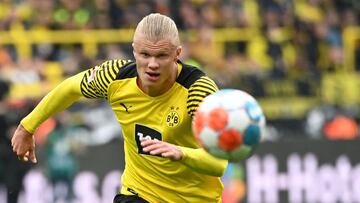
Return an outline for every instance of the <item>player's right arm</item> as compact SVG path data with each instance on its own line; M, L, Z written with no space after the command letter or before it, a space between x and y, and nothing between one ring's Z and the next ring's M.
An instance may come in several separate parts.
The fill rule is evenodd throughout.
M15 132L12 141L13 151L18 155L20 159L27 161L29 158L32 162L36 162L36 158L34 153L35 147L33 136L33 134L38 127L47 119L57 113L67 108L83 96L90 98L107 98L107 90L109 85L116 77L116 75L122 65L123 65L128 61L122 60L112 60L106 62L99 66L80 73L65 80L43 98L40 103L36 106L32 112L23 119L21 121L19 126Z

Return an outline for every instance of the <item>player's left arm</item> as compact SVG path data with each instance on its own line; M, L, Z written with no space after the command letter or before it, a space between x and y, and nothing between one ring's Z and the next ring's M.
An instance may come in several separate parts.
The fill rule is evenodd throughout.
M228 164L228 160L219 159L211 155L203 149L201 148L196 149L184 147L179 146L180 149L183 155L181 160L180 161L185 165L195 171L204 174L214 176L221 177L224 173Z
M200 148L197 149L179 146L157 140L144 140L142 142L143 150L153 155L160 155L163 157L169 158L176 161L180 161L185 165L195 171L204 174L219 177L223 175L227 167L228 161L216 158L205 151L204 149ZM192 118L195 113L197 108L204 98L218 90L216 84L209 78L205 76L201 76L189 89L189 94L187 102L188 113Z
M181 151L183 155L181 161L185 165L197 172L205 174L219 177L223 175L226 169L228 162L227 160L219 159L211 155L201 148L196 149L185 147L180 146ZM218 88L214 81L206 76L202 76L191 85L189 89L189 93L187 102L188 114L193 117L199 105L203 100L207 96L216 92Z
M144 148L142 149L146 152L148 152L153 155L160 155L165 158L169 158L175 161L179 161L196 172L208 175L213 176L221 177L224 173L226 169L228 161L226 160L219 159L211 155L201 148L196 149L174 145L163 141L155 140L143 140L141 144Z
M22 119L12 138L13 151L19 156L19 158L26 161L30 159L34 163L36 162L35 151L35 144L33 135L36 130L45 120L59 112L64 110L82 97L93 98L107 98L108 92L108 85L115 79L117 74L122 66L129 62L128 60L108 60L99 66L86 70L68 78L62 82L55 88L45 96L29 115Z

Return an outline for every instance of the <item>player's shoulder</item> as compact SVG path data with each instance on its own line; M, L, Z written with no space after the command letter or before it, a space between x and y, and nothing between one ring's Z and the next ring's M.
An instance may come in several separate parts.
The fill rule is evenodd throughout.
M84 72L83 78L81 82L81 89L83 93L86 97L93 98L101 97L103 98L107 98L108 87L112 82L118 78L118 75L122 73L125 66L126 67L133 62L131 60L123 59L113 59L111 60L107 60L85 71Z
M182 65L182 69L180 74L177 79L177 82L183 86L188 89L193 89L194 87L207 88L213 89L215 91L217 90L217 86L214 81L210 78L200 69L199 68L189 64L184 63L180 61L178 62Z
M182 65L182 69L176 81L178 83L188 89L193 85L198 82L201 78L208 78L203 71L199 69L199 68L189 64L184 63L180 61L177 62ZM209 80L211 80L210 77Z
M112 60L107 60L101 63L100 63L92 68L87 70L88 76L90 80L93 80L94 77L103 77L111 81L115 80L120 70L124 65L128 64L131 60L121 59L110 59Z
M99 65L98 64L99 68L103 69L114 68L120 68L118 69L122 68L122 67L130 62L132 62L132 60L126 59L111 59L107 60L103 62Z
M187 104L188 114L192 117L193 117L199 105L203 100L208 95L212 94L218 90L218 88L215 82L204 73L203 71L196 67L186 64L182 64L183 68L178 78L177 82L181 84L188 89L188 93Z
M125 63L124 63L122 67L120 68L118 74L117 72L116 80L119 80L128 78L132 78L137 76L136 62L131 60L129 60Z
M106 72L115 74L115 78L117 78L117 74L118 75L120 71L121 73L123 68L128 66L129 64L133 63L133 61L128 59L109 59L111 60L107 60L96 66L95 65L95 69Z

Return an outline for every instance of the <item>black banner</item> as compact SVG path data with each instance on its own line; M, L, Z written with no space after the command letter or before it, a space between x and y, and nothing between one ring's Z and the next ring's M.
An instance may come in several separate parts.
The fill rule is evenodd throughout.
M254 155L245 161L238 163L231 163L222 179L225 186L223 197L223 203L245 202L254 203L303 202L321 202L325 203L338 202L360 202L360 141L292 140L287 141L269 142L261 144ZM51 182L45 169L45 160L40 160L39 164L26 174L23 181L24 189L19 198L19 202L24 203L31 202L44 203L57 201L82 203L87 202L101 203L110 202L121 186L121 176L124 166L122 141L114 141L105 145L89 147L85 153L80 154L75 157L79 165L79 169L72 181L67 183ZM6 194L6 188L0 186L0 202L5 202ZM46 154L40 152L42 157Z
M326 203L337 202L360 202L360 158L358 155L360 152L360 141L350 141L299 140L295 141L287 141L272 143L265 143L260 146L256 154L249 158L246 162L246 176L247 202L322 202Z

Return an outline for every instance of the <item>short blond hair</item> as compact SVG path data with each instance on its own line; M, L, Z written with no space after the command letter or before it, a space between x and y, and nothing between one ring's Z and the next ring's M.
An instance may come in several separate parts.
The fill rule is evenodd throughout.
M141 33L142 34L148 39L152 41L158 41L164 39L169 38L174 46L180 46L180 42L179 35L177 27L175 23L172 19L167 16L157 13L153 13L144 17L138 24L136 28L134 38L137 33Z

